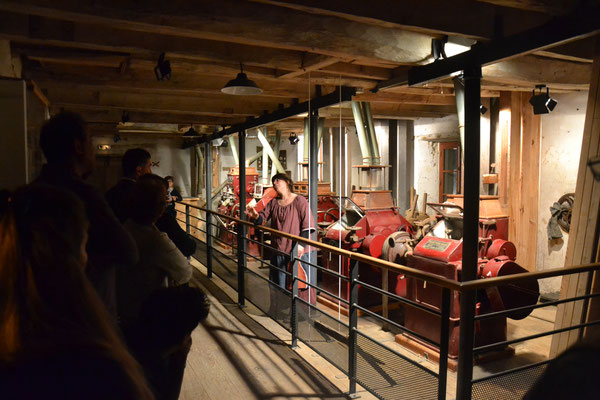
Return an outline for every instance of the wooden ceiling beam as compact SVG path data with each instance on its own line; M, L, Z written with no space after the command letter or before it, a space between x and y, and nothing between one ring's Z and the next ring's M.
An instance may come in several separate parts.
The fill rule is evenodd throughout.
M200 2L191 2L183 0L173 0L169 2L153 2L152 11L140 9L139 2L130 0L82 3L71 0L56 0L49 7L47 2L42 0L0 1L0 9L9 12L40 16L86 24L93 24L111 28L233 43L318 53L345 60L352 59L377 60L402 64L412 64L428 57L431 51L431 39L429 35L380 26L368 25L335 17L314 15L307 19L306 13L262 4L225 0L208 0Z
M498 6L507 7L523 10L533 11L546 14L555 15L562 15L572 11L579 2L576 0L476 0L485 3L493 4Z
M76 66L68 65L54 65L50 68L36 67L26 65L23 71L24 77L36 81L42 88L59 85L65 88L75 89L79 87L91 86L100 88L130 91L134 93L176 94L183 95L220 94L220 90L227 81L227 77L203 76L188 74L174 74L170 80L157 81L153 71L129 69L122 74L117 68ZM309 97L308 88L305 83L291 83L286 81L277 83L270 81L258 79L259 85L263 90L263 94L257 97L282 97L283 101L295 98L304 99ZM314 94L314 87L310 97Z
M241 62L246 66L268 67L283 70L298 70L304 65L309 65L331 59L331 57L305 52L261 47L190 38L176 38L172 36L143 32L135 32L116 28L102 29L86 24L6 12L0 12L0 19L4 22L0 27L0 37L22 45L58 46L67 48L112 52L156 60L161 52L165 52L167 58L195 61L208 61L227 62L237 65Z
M588 90L591 77L592 65L585 63L578 63L561 60L555 60L534 56L525 56L512 59L489 65L482 68L482 76L486 81L511 85L529 87L533 88L536 84L545 84L551 88L570 90Z
M487 41L494 38L496 21L502 21L502 32L505 37L547 23L558 10L560 15L568 12L571 7L565 7L569 2L572 7L575 0L559 0L552 13L551 10L554 0L530 0L523 2L515 0L480 0L479 2L463 0L448 1L438 0L405 0L397 6L402 9L391 13L388 0L372 0L368 2L349 2L341 0L253 0L258 2L283 7L314 14L332 16L366 24L384 26L435 35L461 36L477 40ZM582 61L582 57L568 48L557 47L546 51L545 56ZM591 62L593 55L587 53L585 60ZM528 4L530 7L517 7L520 3ZM540 9L533 6L536 2Z
M232 125L243 122L245 118L236 117L210 116L195 115L182 113L178 114L174 114L165 112L154 112L131 110L127 110L130 115L131 122L158 123L190 123L210 125ZM106 108L98 106L82 106L72 105L68 106L52 105L50 111L52 115L58 113L64 109L81 114L85 121L92 123L116 124L121 121L123 109L115 108Z

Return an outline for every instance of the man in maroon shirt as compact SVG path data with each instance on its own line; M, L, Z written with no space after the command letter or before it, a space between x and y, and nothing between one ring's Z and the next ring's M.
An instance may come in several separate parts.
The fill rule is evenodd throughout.
M259 214L253 207L248 207L246 213L257 225L271 219L271 228L290 234L309 238L311 231L316 229L314 220L312 216L308 202L304 197L293 193L293 182L286 174L280 173L272 177L273 188L278 192L278 197L270 201ZM281 236L273 235L272 245L276 250L271 259L270 280L285 289L286 285L286 272L294 244L292 240ZM315 260L313 249L298 244L298 257L304 261ZM316 268L307 264L303 264L307 281L316 286L317 278ZM316 290L313 286L300 295L312 304L316 304ZM278 314L275 305L274 291L271 291L271 303L269 315Z

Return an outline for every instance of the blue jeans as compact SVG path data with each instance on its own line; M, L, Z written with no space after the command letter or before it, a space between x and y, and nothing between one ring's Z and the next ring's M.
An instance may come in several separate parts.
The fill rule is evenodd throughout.
M283 289L287 289L286 280L286 275L284 271L287 271L288 265L290 261L291 257L283 254L277 254L270 259L272 266L270 269L269 279ZM306 281L312 285L316 286L317 282L317 268L305 262L309 262L316 265L316 251L312 251L304 254L300 257L302 267L303 267L307 276ZM299 291L299 297L312 305L316 305L316 288L311 286L307 288ZM274 300L274 292L270 295L273 302Z

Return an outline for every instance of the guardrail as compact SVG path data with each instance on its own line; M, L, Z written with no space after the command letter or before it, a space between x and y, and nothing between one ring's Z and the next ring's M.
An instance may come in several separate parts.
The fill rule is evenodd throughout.
M462 282L455 281L447 278L282 232L184 202L185 208L184 218L178 218L188 233L201 232L196 237L203 246L195 256L205 263L209 278L214 272L238 292L238 303L243 307L247 298L291 332L293 346L299 339L346 374L349 379L349 395L355 394L357 383L379 398L408 399L446 399L447 393L455 394L448 384L448 357L451 317L451 300L454 292L462 295L500 286L505 287L527 280L548 278L573 274L594 272L600 269L600 263ZM248 237L245 233L247 228L292 239L297 244L307 245L351 260L348 277L320 266L313 260L299 259L296 244L290 256L292 264L291 272L276 267L266 260L247 251L246 245L250 243L267 251L279 251L258 240ZM472 378L462 384L469 388L470 398L481 399L493 397L497 400L521 397L543 371L552 358L541 360ZM441 290L441 307L437 308L418 303L360 280L359 263L415 278L427 285L436 285ZM440 325L439 341L432 340L396 321L360 305L358 299L358 286L404 306L416 308L439 319ZM439 349L439 365L437 369L426 366L409 355L375 339L372 334L359 327L358 312L363 315ZM579 330L600 324L599 320L544 331L476 347L472 336L467 344L475 355L516 344L572 330ZM302 280L298 274L298 263L349 283L348 298L328 291L310 279ZM334 317L299 295L299 284L326 294L348 308L348 318ZM476 324L487 319L502 317L515 312L531 310L577 301L586 302L600 294L600 292L479 315L474 312L459 318L471 318ZM258 271L246 265L249 258L260 263L259 269L266 266L271 271L279 271L291 280L291 287L281 288ZM282 317L273 307L274 302L280 305L288 302L292 315ZM221 221L232 221L244 235L228 228L226 224L216 224L212 222L215 216ZM237 239L228 242L215 235L220 228ZM236 252L236 258L212 244L216 242ZM510 387L515 379L522 381L518 393ZM468 368L473 368L473 361L458 357L458 363L468 363ZM205 227L192 225L192 220L199 222ZM459 349L459 354L466 350L463 344Z

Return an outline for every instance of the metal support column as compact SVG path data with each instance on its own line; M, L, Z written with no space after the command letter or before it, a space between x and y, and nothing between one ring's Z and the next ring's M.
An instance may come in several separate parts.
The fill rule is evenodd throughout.
M464 182L464 203L462 281L468 281L477 279L479 211L480 150L480 94L481 66L464 69L465 101L464 105L465 111ZM473 364L474 320L476 294L473 290L461 294L460 309L460 327L459 352L457 378L457 400L471 399Z
M310 113L309 158L308 156L309 165L308 199L312 216L315 226L311 226L312 229L310 235L311 240L317 241L317 229L316 224L317 220L318 182L318 173L319 171L318 156L320 144L318 135L319 115L318 109L313 109ZM307 280L310 284L316 281L316 277L310 275L316 273L316 268L306 265ZM309 262L316 265L316 251L309 252ZM308 288L309 298L309 303L312 304L316 299L311 299L311 293L315 291L310 287Z
M292 251L291 257L292 261L292 289L291 320L290 322L291 326L292 348L298 347L297 343L298 335L298 312L297 307L298 303L297 300L299 291L298 272L299 261L298 260L298 245L294 245ZM270 290L275 290L271 288Z
M358 302L358 290L359 284L357 284L359 267L359 261L351 261L350 274L349 311L349 339L348 343L349 361L348 366L349 388L349 395L352 396L356 393L357 357L357 331L356 333L358 315L356 306Z
M212 189L211 146L211 142L205 142L205 155L204 159L205 163L205 183L206 205L206 209L212 210ZM206 259L207 277L212 279L212 262L213 258L212 247L212 214L207 211L205 215L206 245Z
M447 288L442 288L441 320L440 335L440 353L438 377L438 400L446 400L447 373L448 363L449 339L449 326L451 297L451 291Z
M237 230L238 236L237 244L238 248L237 256L238 258L238 303L241 307L245 307L245 281L246 259L246 226L242 224L238 224ZM246 172L245 165L239 163L239 201L240 219L246 219L245 213L246 209ZM246 132L243 130L238 133L239 142L238 146L239 161L246 159L245 150L245 146Z

